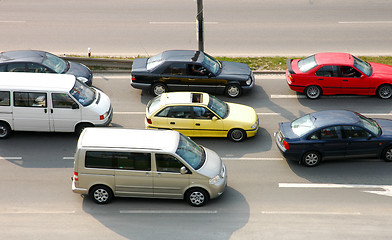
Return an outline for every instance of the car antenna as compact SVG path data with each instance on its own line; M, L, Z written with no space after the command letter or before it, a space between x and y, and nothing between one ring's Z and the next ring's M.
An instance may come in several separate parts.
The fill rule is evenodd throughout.
M139 42L141 46L147 55L147 57L151 57L150 56L146 50L141 42Z

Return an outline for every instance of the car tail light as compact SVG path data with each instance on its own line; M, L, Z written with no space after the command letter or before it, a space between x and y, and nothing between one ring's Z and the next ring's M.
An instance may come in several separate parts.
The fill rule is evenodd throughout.
M283 143L285 149L288 150L289 150L289 143L288 142L284 140Z
M100 120L102 120L106 117L104 115L100 115Z
M146 120L148 124L152 124L152 123L151 119L146 118Z
M134 76L132 76L131 79L133 81L135 81L136 80Z
M74 178L72 178L76 181L80 180L78 178L78 172L74 172Z

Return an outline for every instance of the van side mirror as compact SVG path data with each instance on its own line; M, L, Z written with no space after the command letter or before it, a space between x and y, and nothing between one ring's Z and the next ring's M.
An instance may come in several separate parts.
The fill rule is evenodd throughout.
M72 105L72 109L79 109L79 105L77 103L73 103Z
M183 174L187 174L188 172L187 168L184 166L180 168L180 173Z

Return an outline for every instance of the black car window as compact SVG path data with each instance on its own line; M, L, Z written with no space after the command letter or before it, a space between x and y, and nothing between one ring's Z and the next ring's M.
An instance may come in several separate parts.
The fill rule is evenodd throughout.
M335 139L339 138L338 129L339 131L338 127L329 127L322 129L320 132L320 139Z
M341 76L344 77L354 77L359 78L362 74L358 71L352 67L348 66L341 66L340 68Z
M14 92L14 106L19 107L39 107L46 108L46 93L28 92Z
M315 74L316 76L329 77L337 77L339 76L338 71L338 66L334 66L330 65L328 66L324 66L318 70Z
M165 108L155 115L157 117L168 117L168 113L169 113L171 107L167 107Z
M0 106L10 106L10 92L8 91L0 91Z
M26 72L26 64L24 63L11 63L7 65L8 69L8 72Z
M189 75L194 76L204 76L208 75L208 72L206 68L198 64L188 64L188 69Z
M370 134L370 133L363 129L359 127L355 126L343 126L343 134L344 138L367 138L373 135Z
M77 103L67 94L63 93L53 93L51 94L52 98L52 104L54 108L68 108L72 109L73 105Z
M2 65L0 65L0 72L6 72L6 65L4 64Z
M179 75L186 75L186 64L184 63L172 63L164 70L162 74Z
M180 173L180 169L184 166L184 164L180 162L177 158L171 155L165 154L155 154L156 163L157 171L160 172L167 172Z
M212 119L212 118L214 115L210 110L204 107L194 106L196 107L193 107L194 118L197 119Z
M168 112L167 117L172 118L183 118L188 119L192 118L192 111L190 106L172 106L170 109L169 114Z
M55 72L51 71L46 67L42 65L34 63L28 63L26 64L27 66L27 70L28 72L41 73L53 73Z

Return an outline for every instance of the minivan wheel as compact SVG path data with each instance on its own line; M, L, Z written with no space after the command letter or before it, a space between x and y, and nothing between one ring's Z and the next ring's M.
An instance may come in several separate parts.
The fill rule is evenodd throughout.
M11 129L7 123L1 122L0 123L0 139L4 139L8 137L11 133Z
M200 207L204 205L208 202L209 198L209 197L208 193L204 190L200 188L194 188L196 189L192 189L187 192L186 197L187 202L192 206L196 207Z
M314 151L309 151L311 152L308 152L303 155L302 162L305 166L309 167L313 167L319 164L321 160L321 157L319 153Z
M241 95L241 87L239 85L235 84L231 84L229 85L225 88L225 92L227 96L234 98L235 98Z
M383 156L382 157L385 161L390 162L392 162L392 146L389 146L391 147L387 147L383 152Z
M308 86L305 90L305 93L306 97L313 100L314 99L316 99L320 97L322 93L322 91L320 87L319 86L311 85L312 86Z
M101 204L106 204L110 202L113 197L112 191L107 187L105 186L97 186L93 188L90 194L92 198L96 203Z
M233 129L231 130L230 130L228 134L228 138L232 141L237 142L243 141L246 137L246 132L244 130L240 129Z
M152 87L152 93L156 96L157 96L168 91L168 90L165 84L161 83L155 83Z

